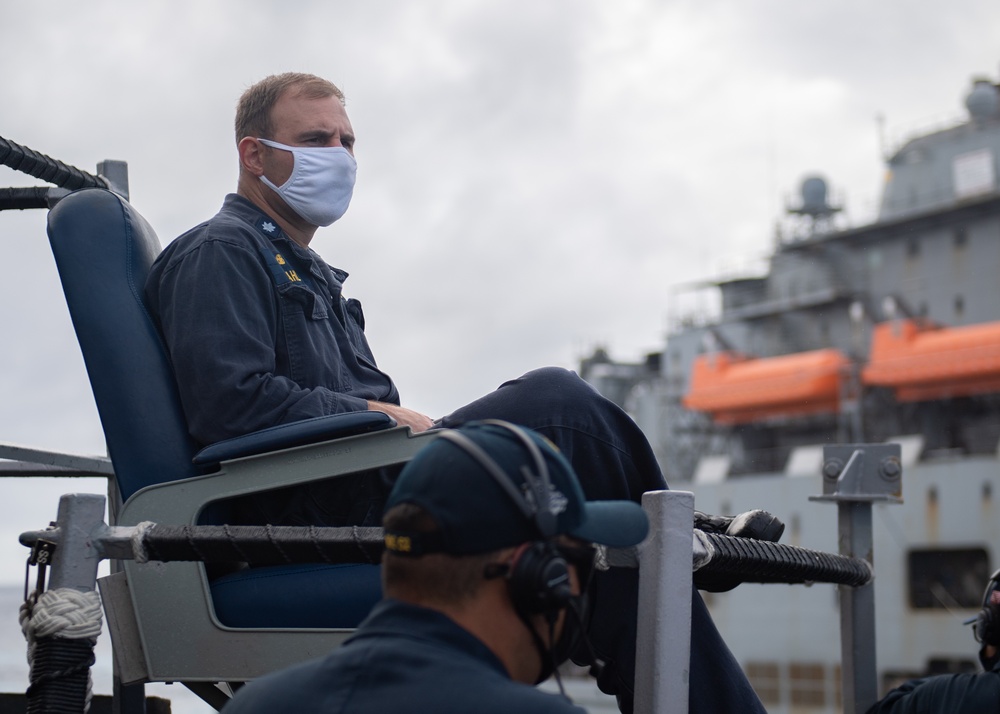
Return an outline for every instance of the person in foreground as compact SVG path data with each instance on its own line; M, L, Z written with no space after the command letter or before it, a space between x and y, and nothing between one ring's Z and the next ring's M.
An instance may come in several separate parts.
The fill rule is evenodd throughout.
M961 714L977 714L1000 711L1000 569L991 576L987 585L979 614L965 623L973 625L973 635L980 645L979 658L984 670L979 673L962 673L933 676L912 680L891 691L868 710L867 714L929 714L936 713Z
M386 550L382 561L384 598L347 642L328 656L265 677L244 687L224 709L225 714L261 714L279 711L377 713L487 713L584 712L563 695L545 692L532 686L553 674L583 637L587 587L595 562L594 543L618 547L634 546L645 538L649 523L640 505L627 501L586 501L571 466L545 438L507 422L489 421L442 433L404 468L389 497L384 520Z
M650 445L633 419L568 369L540 368L504 383L498 389L437 419L404 407L393 379L379 368L364 333L365 319L360 303L343 295L347 272L329 266L309 245L318 227L330 225L346 212L356 183L355 136L340 90L325 79L306 74L289 73L267 77L245 91L237 107L236 138L240 169L237 192L227 196L218 214L170 243L152 266L144 291L145 302L165 342L191 436L203 445L277 425L332 414L370 410L383 412L414 431L457 427L475 420L501 419L533 429L556 445L573 467L587 499L640 501L642 493L667 487ZM241 504L239 523L298 525L378 525L395 471L362 474L260 496ZM613 568L595 575L589 594L593 605L588 630L597 657L605 663L597 682L603 691L618 695L622 712L630 712L634 670L638 577L635 569ZM715 627L698 592L692 592L691 712L702 714L726 711L764 712L755 693ZM784 525L759 510L756 520L723 521L719 529L734 535L777 540ZM736 583L710 583L715 590L729 589Z

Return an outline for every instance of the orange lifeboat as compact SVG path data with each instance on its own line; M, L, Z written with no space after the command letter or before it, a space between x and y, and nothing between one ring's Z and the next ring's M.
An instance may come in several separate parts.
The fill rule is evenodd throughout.
M868 364L862 371L862 384L894 389L897 400L909 402L939 399L1000 391L1000 322L948 328L934 326L922 321L909 319L882 323L875 327Z
M838 411L841 389L850 364L846 355L835 349L824 349L770 358L749 358L734 352L721 352L699 356L694 362L688 391L682 402L687 409L709 413L715 422L721 424L740 424L773 417L793 416Z

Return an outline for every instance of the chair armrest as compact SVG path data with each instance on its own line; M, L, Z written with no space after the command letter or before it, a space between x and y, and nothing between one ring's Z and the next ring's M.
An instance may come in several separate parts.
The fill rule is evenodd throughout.
M122 507L116 525L133 525L146 520L172 525L195 524L201 512L211 504L217 501L384 467L407 462L439 432L433 430L413 435L409 427L394 427L378 431L292 447L277 451L246 456L223 462L218 471L200 476L149 486L133 494Z
M396 425L395 421L385 413L374 411L358 411L317 417L272 427L212 444L199 451L193 458L193 463L200 466L210 465L240 457L254 455L306 444L387 429Z

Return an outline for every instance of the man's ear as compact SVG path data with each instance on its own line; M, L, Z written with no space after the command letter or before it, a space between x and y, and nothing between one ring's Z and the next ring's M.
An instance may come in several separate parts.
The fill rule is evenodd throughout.
M264 149L263 145L253 137L245 137L238 142L238 153L242 169L253 175L258 177L264 174L262 152Z

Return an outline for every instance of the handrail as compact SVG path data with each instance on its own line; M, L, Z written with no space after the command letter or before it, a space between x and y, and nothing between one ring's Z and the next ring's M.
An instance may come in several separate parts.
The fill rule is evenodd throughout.
M84 188L103 188L111 190L125 198L129 198L127 165L124 161L104 160L97 165L97 176L0 136L0 164L55 185L48 186L0 188L0 210L20 210L38 208L52 208L56 202L73 190Z
M70 190L87 187L110 188L109 180L81 170L4 138L0 136L0 163L21 172Z

